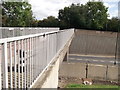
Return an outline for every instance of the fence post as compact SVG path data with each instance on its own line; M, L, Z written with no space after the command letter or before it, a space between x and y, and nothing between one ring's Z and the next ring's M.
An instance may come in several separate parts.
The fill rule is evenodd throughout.
M106 67L106 77L105 78L107 82L108 70L108 64Z
M86 78L88 78L88 63L86 63Z
M117 59L116 61L117 57L117 53L118 45L117 47L118 41L117 43L118 39L118 31L117 34L116 40L115 53L115 58L114 65L118 64L117 63Z

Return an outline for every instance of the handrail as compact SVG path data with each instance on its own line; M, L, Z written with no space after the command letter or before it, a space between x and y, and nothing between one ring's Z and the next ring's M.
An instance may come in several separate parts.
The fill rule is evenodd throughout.
M67 30L63 30L47 32L34 34L22 36L7 38L0 39L0 78L0 89L5 88L30 88L35 82L42 73L45 70L55 57L57 55L59 55L60 51L60 50L64 49L64 47L69 40L70 40L74 33L74 29L69 29Z

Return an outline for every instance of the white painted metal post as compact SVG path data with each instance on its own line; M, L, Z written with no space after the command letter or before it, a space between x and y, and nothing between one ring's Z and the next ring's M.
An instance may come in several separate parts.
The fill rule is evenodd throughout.
M21 40L21 70L22 78L21 76L22 80L22 84L21 88L23 88L23 77L24 79L23 75L24 71L23 73L23 40Z
M3 50L4 54L4 59L2 60L4 64L4 69L3 78L4 76L3 81L3 88L8 88L8 63L7 59L8 61L7 55L8 57L7 48L7 42L5 42L4 45L4 50L3 48L4 52Z
M16 67L17 63L16 65L16 58L17 60L16 55L16 40L14 43L14 86L15 84L14 88L17 88L17 80L16 69L17 71Z
M21 78L20 73L21 75L20 70L20 60L21 60L20 56L21 44L20 46L21 42L22 41L18 41L18 87L21 88L20 81L21 83L20 76Z
M2 75L1 77L2 73L2 45L0 43L0 90L2 89Z
M29 55L29 61L30 69L29 67L30 74L29 74L30 86L32 81L31 79L32 77L31 78L32 70L32 66L31 59L32 55L31 57L31 50L32 52L31 47L31 37L29 40L29 47L30 45L29 50L30 50Z
M29 56L30 58L29 53L30 52L29 45L29 39L27 39L27 87L29 87L29 77L30 79L29 72L30 74L29 69Z
M24 88L26 88L26 68L27 62L26 64L27 57L26 56L27 52L26 47L27 49L27 38L24 43L24 48L25 46L24 51L24 76L25 74L24 78L25 76L24 81L24 85L25 83Z
M31 72L32 72L31 77L33 83L34 79L34 74L33 70L34 66L33 67L34 56L33 58L34 52L33 54L34 48L34 41L33 43L34 39L32 37L31 40L31 61L32 65L31 69L32 67Z
M12 42L10 42L10 50L9 48L10 52L9 51L10 55L10 87L13 88L13 79L12 76L13 78L12 67L13 67L12 64L12 59L13 61L12 56Z

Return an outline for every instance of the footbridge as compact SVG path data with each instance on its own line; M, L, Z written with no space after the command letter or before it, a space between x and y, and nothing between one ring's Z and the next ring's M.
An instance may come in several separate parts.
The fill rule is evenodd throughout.
M66 54L69 50L69 47L72 40L74 36L74 29L59 30L59 28L7 28L5 27L0 29L0 89L7 88L57 88L58 84L58 78L59 66L61 62L67 58Z

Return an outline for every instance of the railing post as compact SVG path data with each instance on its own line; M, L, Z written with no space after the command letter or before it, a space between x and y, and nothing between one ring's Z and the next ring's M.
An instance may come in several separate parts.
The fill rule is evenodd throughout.
M13 83L12 70L12 43L10 43L10 51L9 49L10 57L10 87L13 88Z
M7 53L8 55L7 50L7 42L5 42L3 46L3 55L4 53L3 57L2 62L3 60L3 69L4 67L3 73L4 71L3 76L3 88L8 88L8 64L7 66L8 62L7 59L8 61L7 56L8 56Z
M3 45L0 45L0 90L2 89L2 77L1 79L2 71L2 59L1 56L2 58L2 54L1 50L2 52L1 47Z

